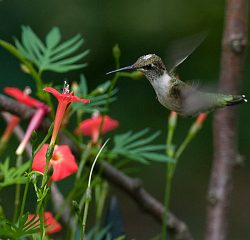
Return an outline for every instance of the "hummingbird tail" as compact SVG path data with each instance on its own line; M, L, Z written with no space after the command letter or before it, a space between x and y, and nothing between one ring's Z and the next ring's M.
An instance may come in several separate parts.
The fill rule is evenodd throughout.
M226 106L230 106L242 103L247 102L246 96L244 95L231 95L232 98L226 102Z

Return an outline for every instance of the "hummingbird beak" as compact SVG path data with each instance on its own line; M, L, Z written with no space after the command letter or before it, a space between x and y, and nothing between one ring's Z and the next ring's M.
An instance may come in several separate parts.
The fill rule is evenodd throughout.
M118 72L130 70L131 71L132 70L136 70L136 68L132 65L130 66L129 66L121 68L111 71L105 74L107 75Z

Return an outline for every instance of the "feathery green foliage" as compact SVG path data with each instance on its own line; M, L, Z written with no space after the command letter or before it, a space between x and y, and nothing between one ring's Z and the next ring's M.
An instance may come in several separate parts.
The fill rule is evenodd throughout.
M119 91L116 89L112 90L111 94L109 91L111 84L110 80L103 83L102 83L96 87L93 91L89 92L88 93L88 88L87 84L86 79L84 75L80 75L80 79L79 88L75 94L80 97L82 98L86 98L90 100L89 104L82 105L81 103L73 103L72 106L73 112L79 110L81 110L88 113L92 113L93 111L106 112L107 110L106 106L107 102L110 103L115 101L116 99L115 94Z
M22 237L26 237L39 232L40 228L39 223L39 219L35 214L29 221L28 218L29 214L27 213L23 215L18 219L17 223L13 223L6 219L2 217L0 217L0 235L3 236L8 237L11 239L21 239Z
M134 135L132 131L122 134L114 136L114 147L112 150L113 153L120 155L123 157L143 163L148 163L148 161L156 161L160 162L175 161L164 154L158 153L154 151L165 150L166 146L164 145L157 145L149 144L159 136L160 132L158 131L151 135L146 137L145 135L149 132L149 128L147 128L137 133L134 133Z
M25 171L28 169L30 162L27 162L18 167L10 167L10 162L8 157L3 163L0 163L0 172L1 178L0 185L0 189L7 186L15 184L21 184L25 183L26 179L24 175Z
M76 55L72 56L76 51L80 48L84 41L80 34L77 35L62 43L60 43L61 39L61 35L60 30L56 27L52 28L50 32L46 36L45 43L42 42L29 26L22 26L22 37L20 42L16 37L15 40L15 44L20 53L27 59L35 65L40 73L44 71L52 71L61 73L66 72L72 70L79 69L86 66L86 64L81 64L77 62L85 57L89 52L89 50L85 50L85 51Z

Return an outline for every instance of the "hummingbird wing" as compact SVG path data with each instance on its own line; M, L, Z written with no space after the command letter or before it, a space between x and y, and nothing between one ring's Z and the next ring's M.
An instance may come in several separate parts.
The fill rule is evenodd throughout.
M245 95L235 95L216 93L212 93L202 92L192 87L188 86L189 87L184 87L182 90L182 114L188 116L194 116L202 112L206 112L210 111L227 106L230 106L242 103L247 101L245 97Z
M205 93L201 92L195 88L189 86L189 87L184 88L182 92L182 114L186 116L194 116L202 112L206 112L206 111L210 110L211 106L213 102L213 97L215 96Z
M180 64L186 60L193 52L204 40L208 34L207 30L193 35L177 40L173 41L172 43L168 44L168 48L165 55L166 55L165 60L166 58L166 64L168 72L172 74Z

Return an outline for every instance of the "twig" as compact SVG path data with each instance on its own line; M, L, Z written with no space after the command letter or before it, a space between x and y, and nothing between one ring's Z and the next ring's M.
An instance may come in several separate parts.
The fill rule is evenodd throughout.
M153 216L160 224L163 220L164 211L164 207L162 203L161 203L152 196L143 188L140 180L129 177L123 173L119 171L107 163L102 161L100 165L102 170L102 175L110 182L111 182L119 188L126 192L143 210ZM193 239L191 236L186 224L180 220L173 214L170 212L168 212L168 221L167 225L168 229L173 236L177 239L185 239L189 240Z
M139 180L134 179L127 176L107 163L102 162L97 166L102 169L101 173L103 177L107 179L111 183L117 186L125 192L141 207L149 214L155 218L158 222L162 222L163 218L164 210L164 206L157 200L148 193L142 186ZM25 106L12 99L0 94L0 111L5 111L10 112L19 116L22 118L29 119L34 114L35 110ZM171 234L175 239L182 240L191 240L193 239L186 224L182 221L177 218L173 213L169 212L169 216L167 226ZM62 132L61 135L63 137L63 141L67 141L75 155L79 157L79 154L70 140ZM41 127L46 130L47 130L50 125L49 119L45 119L41 124ZM55 204L60 205L58 202Z
M233 169L237 154L237 115L236 108L226 108L216 112L214 120L214 157L208 195L209 204L208 206L207 213L206 240L223 240L227 239L228 212L229 208L233 184ZM248 5L246 0L227 0L227 4L225 20L225 28L224 32L221 64L220 85L220 89L226 92L234 93L239 91L242 75L244 56L247 40Z

